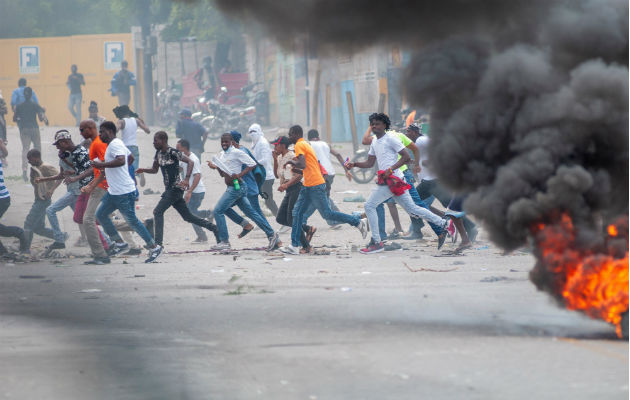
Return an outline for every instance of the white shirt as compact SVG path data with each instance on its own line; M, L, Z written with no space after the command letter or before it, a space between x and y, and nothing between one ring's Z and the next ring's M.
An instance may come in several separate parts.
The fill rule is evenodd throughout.
M118 156L124 156L124 165L118 167L105 169L108 186L108 192L112 195L121 195L130 193L136 190L135 184L129 173L127 156L131 153L120 139L114 138L108 145L105 155L105 162L113 161Z
M256 164L252 158L244 152L231 146L227 151L222 151L219 155L219 160L223 162L229 171L223 171L231 174L239 174L242 170L242 165L244 164L248 166L255 166ZM273 166L271 170L273 174Z
M192 152L187 156L192 162L193 160L193 165L192 172L189 179L189 187L191 187L193 183L195 173L196 174L201 174L200 165L200 161L196 155ZM193 193L205 193L205 187L202 180L200 179L197 185L193 191ZM180 160L179 165L183 170L184 176L186 176L187 172L188 164Z
M135 118L124 118L125 125L121 132L122 142L127 146L137 146L137 122Z
M309 142L311 146L314 150L316 154L317 158L319 162L327 172L329 176L334 176L335 172L334 168L330 159L330 148L327 143L320 140L315 141L311 141Z
M425 180L432 180L436 179L435 175L429 167L429 153L428 155L429 138L426 136L421 136L416 139L415 144L419 151L419 157L420 159L419 164L421 168L421 171L418 175L418 181Z
M269 142L263 137L260 137L256 143L252 148L252 152L257 162L265 168L266 172L266 180L271 180L276 178L273 172L273 158L272 153Z
M378 169L383 171L388 169L392 166L397 163L399 152L406 147L401 142L396 136L385 134L378 140L375 135L373 139L368 154L376 157L377 161ZM392 172L398 177L403 179L403 174L397 169Z

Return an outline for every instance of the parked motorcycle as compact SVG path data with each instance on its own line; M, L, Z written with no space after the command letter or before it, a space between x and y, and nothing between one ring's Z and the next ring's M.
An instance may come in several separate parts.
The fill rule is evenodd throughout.
M180 107L180 103L181 95L175 86L174 80L171 80L169 87L161 90L157 93L157 107L155 113L159 126L167 127L176 124Z

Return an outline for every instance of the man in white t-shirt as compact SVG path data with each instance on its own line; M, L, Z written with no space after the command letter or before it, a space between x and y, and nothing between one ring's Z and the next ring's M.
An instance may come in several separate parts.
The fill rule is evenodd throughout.
M184 195L184 199L188 207L192 214L201 218L204 216L199 211L199 207L205 196L205 186L201 178L200 160L190 149L190 143L185 139L180 139L176 145L176 149L190 159L193 163L192 174L191 172L188 188ZM198 244L207 243L208 239L204 230L196 224L191 224L197 236L193 243ZM185 177L187 174L188 164L180 160L179 165Z
M382 113L374 113L369 116L370 125L375 136L371 143L367 161L347 164L348 170L354 167L365 168L371 168L377 161L379 170L383 172L382 178L386 179L393 175L397 177L404 182L404 177L399 168L409 162L410 157L401 141L395 136L386 134L386 130L390 127L391 123L388 116ZM439 226L441 230L438 236L438 250L443 245L446 235L447 220L441 218L430 211L415 204L407 189L400 195L394 195L388 185L376 185L365 204L365 211L369 221L372 237L371 241L366 248L359 250L364 254L384 251L384 246L379 233L379 227L376 207L380 204L392 197L412 217L425 219Z
M137 132L138 128L142 129L145 133L150 134L150 129L147 127L142 119L126 105L122 105L113 109L114 114L119 118L116 124L118 129L121 133L121 139L124 144L131 152L134 157L134 161L132 164L134 172L139 166L139 149L137 143ZM144 175L140 175L140 186L145 186L145 180Z
M96 213L96 217L107 234L118 243L117 246L121 249L129 246L119 245L122 241L121 237L111 221L110 216L114 210L119 210L129 226L140 235L149 249L149 257L144 261L148 263L153 262L162 252L163 248L157 244L147 229L137 218L135 212L135 184L129 173L128 160L129 151L121 140L116 137L116 125L110 121L104 121L99 128L99 136L102 142L108 144L104 161L92 161L93 167L103 170L108 184L108 191L103 197Z

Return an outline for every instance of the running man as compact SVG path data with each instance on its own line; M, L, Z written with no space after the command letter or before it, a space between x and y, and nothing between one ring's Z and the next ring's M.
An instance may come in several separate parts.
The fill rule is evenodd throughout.
M409 162L410 157L401 141L397 137L386 134L391 124L388 116L382 113L375 113L370 115L369 120L372 131L376 137L372 140L367 161L355 163L351 162L346 165L350 169L355 167L362 168L371 168L378 161L379 175L383 180L387 180L392 176L405 186L404 177L399 168ZM367 247L359 251L364 254L381 252L385 249L380 236L378 218L376 210L378 205L393 197L395 201L403 207L412 217L425 219L435 224L441 228L438 238L438 250L442 246L446 237L446 231L447 221L426 209L416 205L406 189L400 195L395 195L387 184L380 184L375 187L365 204L365 211L369 221L372 234L371 240Z
M295 145L294 150L297 159L287 161L286 165L291 165L303 171L303 186L294 207L292 217L291 244L281 249L284 253L299 255L300 235L307 218L317 209L324 219L337 221L339 223L346 223L357 228L361 233L363 238L367 238L367 222L358 216L346 214L332 210L326 194L326 186L315 151L303 138L303 131L301 126L295 125L289 129L289 141Z
M180 215L185 221L202 227L214 233L218 243L217 228L214 224L207 220L193 215L188 207L184 198L184 191L188 188L194 169L194 162L189 158L168 145L168 136L166 132L162 131L155 132L153 144L156 151L152 168L141 168L136 170L136 174L140 174L144 173L155 174L160 170L162 174L165 190L153 211L154 217L155 240L158 245L163 246L164 212L172 206ZM185 179L181 180L179 172L180 161L187 164Z
M149 256L144 262L151 263L161 255L163 248L154 241L146 227L136 218L135 209L136 186L129 173L128 158L130 153L122 141L116 137L116 125L110 121L104 121L99 130L99 136L102 142L108 144L104 161L92 161L93 167L106 172L108 188L96 213L96 217L108 235L117 242L115 249L116 254L129 247L119 243L123 241L110 218L112 212L119 210L129 226L133 228L145 242L149 252ZM108 263L104 260L94 260L94 264L103 263Z
M188 187L184 195L184 199L190 212L195 216L202 218L199 208L205 196L206 189L201 177L201 168L199 158L191 151L189 142L185 139L180 139L176 145L176 150L191 160L193 164L192 174L188 174L188 163L182 160L179 161L179 166L185 176L190 175ZM207 243L208 239L206 234L202 228L195 224L191 224L197 236L197 238L191 243L198 244Z

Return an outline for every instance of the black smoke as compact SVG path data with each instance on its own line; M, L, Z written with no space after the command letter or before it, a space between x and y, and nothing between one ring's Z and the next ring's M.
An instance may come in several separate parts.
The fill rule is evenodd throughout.
M445 185L468 196L465 206L484 226L495 243L509 251L526 243L533 223L547 221L560 211L570 213L581 232L584 246L596 246L600 223L628 211L628 2L621 0L520 1L486 0L413 1L303 0L288 2L273 0L215 0L222 10L261 25L282 43L307 36L323 47L335 47L341 51L352 51L363 47L384 44L401 44L414 53L402 83L408 98L416 105L431 109L431 147L434 170Z

